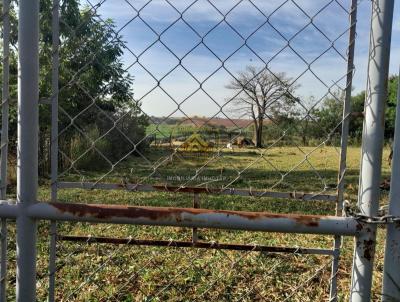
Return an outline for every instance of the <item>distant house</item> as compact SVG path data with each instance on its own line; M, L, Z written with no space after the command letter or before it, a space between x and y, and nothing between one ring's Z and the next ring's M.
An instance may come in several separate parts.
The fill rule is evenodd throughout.
M208 142L199 134L195 133L190 136L185 142L178 147L179 152L180 151L197 152L206 152L211 148L213 148L215 144L210 142Z
M213 127L236 128L244 129L252 125L252 120L246 119L233 119L215 117L211 118L207 117L198 117L194 116L196 117L191 117L187 119L182 120L181 123L183 125L189 125L197 127L203 127L208 126Z

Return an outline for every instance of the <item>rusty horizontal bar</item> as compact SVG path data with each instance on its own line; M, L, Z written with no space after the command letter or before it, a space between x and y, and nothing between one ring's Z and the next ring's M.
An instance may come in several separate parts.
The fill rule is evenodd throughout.
M225 244L216 242L186 241L162 240L141 240L129 238L115 238L105 237L83 236L57 235L57 240L70 242L96 243L124 245L145 246L167 247L184 248L216 249L219 250L250 251L258 252L277 253L313 254L316 255L332 255L334 254L333 250L327 249L307 248L285 247L280 247L259 245Z
M37 203L26 209L29 216L36 219L85 222L143 225L161 226L211 228L271 232L304 233L312 234L343 235L354 235L363 228L363 224L350 217L308 215L276 214L265 212L251 212L216 210L186 208L146 207L119 205L86 204L64 203Z
M183 187L159 185L139 184L126 184L106 183L84 182L58 182L58 188L63 189L85 189L90 190L94 189L113 190L125 190L135 192L152 192L157 191L183 193L199 193L219 195L232 195L256 197L262 197L277 198L310 201L328 201L337 202L337 195L314 193L290 192L278 192L262 190L238 189L233 188L229 189L208 188L202 187Z
M37 219L65 221L87 222L121 224L186 227L244 230L253 231L299 233L354 236L364 228L364 224L351 217L287 214L279 214L264 212L253 212L180 208L152 207L144 207L119 205L60 203L49 203L39 202L27 207L23 207L19 204L13 204L9 202L0 202L0 218L16 219L21 213L25 213L32 218Z

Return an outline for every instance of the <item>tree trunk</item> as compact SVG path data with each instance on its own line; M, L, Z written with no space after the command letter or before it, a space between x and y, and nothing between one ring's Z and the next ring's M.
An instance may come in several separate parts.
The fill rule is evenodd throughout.
M256 129L256 142L255 144L257 148L262 148L263 146L263 119L259 118Z

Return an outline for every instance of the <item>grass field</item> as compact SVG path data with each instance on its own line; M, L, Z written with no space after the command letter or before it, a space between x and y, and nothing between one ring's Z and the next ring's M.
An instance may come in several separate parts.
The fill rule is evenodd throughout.
M329 295L330 256L286 254L269 254L257 252L243 252L153 247L58 242L57 252L56 295L58 301L326 301ZM120 182L122 176L130 181L142 181L162 183L174 176L189 176L205 166L200 175L218 179L207 185L218 186L232 182L232 187L255 188L266 188L283 191L333 192L337 176L338 154L334 147L326 147L315 150L311 147L286 147L270 149L266 152L254 149L244 149L231 152L224 150L210 162L208 157L195 159L175 156L172 161L158 165L157 173L149 177L154 166L147 163L140 157L130 159L108 175L105 181ZM310 202L248 197L201 195L202 208L277 212L282 213L334 214L335 204L327 202ZM59 191L59 200L71 202L191 207L192 196L185 194L153 192L142 193L136 192L68 189ZM204 230L199 230L201 240L229 243L324 248L331 248L333 241L332 236L281 234L238 231ZM103 236L140 239L191 240L191 230L167 227L104 225L93 225L78 223L58 223L59 234ZM49 223L42 222L39 226L38 261L38 298L41 302L46 300ZM339 276L339 302L348 299L352 256L353 238L344 238ZM354 204L356 200L360 150L356 148L349 148L348 171L346 178L346 198ZM380 230L374 284L374 300L378 299L382 271L383 247L382 230ZM155 150L145 156L152 163L162 163L162 159L171 155L166 150ZM8 280L11 290L15 282L13 271L15 266L14 242L10 242L10 272ZM40 200L46 201L50 200L49 183L44 180L39 189ZM80 171L90 180L98 180L105 171ZM80 180L81 175L69 173L63 176L63 180ZM388 178L389 168L384 160L383 175ZM195 179L188 185L201 185L203 180ZM382 193L382 202L387 202L387 193ZM9 290L9 301L13 300L14 292ZM275 185L290 170L282 183ZM298 165L306 156L308 160ZM11 235L14 228L10 226Z
M207 129L211 129L210 126L196 126L192 124L170 124L162 123L158 124L152 123L146 129L146 135L155 135L159 139L163 139L172 137L173 138L183 136L187 137L194 133L203 132ZM227 133L232 132L238 132L238 127L227 127L220 131L219 134ZM252 136L250 127L244 127L240 130L247 135ZM217 132L219 130L214 130Z

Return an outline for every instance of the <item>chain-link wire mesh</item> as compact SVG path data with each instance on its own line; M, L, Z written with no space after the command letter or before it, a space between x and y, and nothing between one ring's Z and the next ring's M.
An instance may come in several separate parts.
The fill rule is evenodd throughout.
M281 301L285 299L289 301L311 301L311 299L328 300L331 259L329 255L317 256L304 254L299 247L291 254L256 251L261 246L253 243L263 240L254 237L251 232L233 232L224 236L237 241L252 244L253 248L246 251L236 251L217 249L219 243L214 241L215 249L189 248L179 248L176 240L188 239L188 231L176 233L176 229L168 228L118 227L119 235L131 234L123 244L99 243L96 234L114 236L116 226L103 227L99 232L98 226L84 224L74 225L70 224L59 226L60 233L65 232L69 235L92 234L86 241L76 242L63 240L58 242L57 273L56 300L65 301L93 300L104 301L138 300L155 301L205 301ZM132 245L136 237L150 236L158 238L168 238L173 233L173 237L166 241L170 243L164 247ZM206 231L203 236L209 237L222 235ZM71 277L75 282L60 282ZM325 244L329 244L331 240L326 240Z
M310 12L295 1L267 4L256 1L235 1L219 4L209 1L141 1L132 3L128 1L88 1L81 4L84 11L79 20L69 21L61 8L61 36L60 61L68 48L76 48L76 57L70 58L69 66L60 65L59 114L59 152L60 158L59 187L80 187L89 182L89 188L106 188L102 183L111 183L133 190L150 190L149 183L171 191L191 187L234 191L235 188L298 192L331 193L336 189L337 172L325 169L326 165L337 166L326 162L336 160L340 150L326 146L337 146L341 128L342 112L328 125L321 125L317 112L320 105L328 100L341 104L344 100L347 76L347 54L350 24L348 20L350 12L348 1L326 1ZM342 20L338 29L327 28L322 20L332 13ZM340 71L330 74L323 69L332 64L344 67ZM103 31L88 39L84 32L90 28ZM274 41L260 46L262 35ZM243 18L254 18L254 24L243 25ZM124 13L121 17L111 9L120 6ZM153 9L163 11L161 19L151 13ZM284 162L280 153L283 145L286 152ZM202 117L195 114L199 110L209 115ZM207 16L213 21L198 22ZM116 50L123 50L123 55L115 55ZM307 182L297 181L302 175ZM110 11L114 21L107 19ZM292 25L289 18L297 20ZM154 116L161 111L163 116Z
M73 202L127 203L137 205L193 207L259 211L300 212L320 214L334 213L345 170L339 158L347 144L347 133L342 133L342 125L349 117L345 103L350 94L353 64L349 64L349 47L356 41L350 30L356 25L350 18L356 7L344 0L328 0L312 5L307 1L295 0L265 2L254 0L221 1L201 0L179 1L86 0L82 1L43 1L42 29L40 121L40 172L45 179L51 173L52 200L67 200ZM263 235L247 232L239 234L193 230L199 242L210 243L210 249L177 247L180 243L193 240L189 230L166 228L154 232L152 228L118 227L78 224L61 224L57 229L57 235L54 229L44 234L57 238L55 266L47 272L48 255L41 261L37 289L42 300L48 296L47 279L54 276L56 281L54 292L57 301L140 301L185 301L189 300L234 301L293 301L334 300L337 296L328 293L331 283L332 239L319 236L312 237L317 243L309 249L331 251L325 256L302 253L310 237L287 235ZM258 251L258 246L296 246L285 255ZM131 244L136 240L170 241L170 246L159 247ZM215 245L238 243L248 246L246 251L220 250ZM117 235L127 242L117 245L95 242L105 236L111 238ZM336 110L326 120L321 116L328 103ZM314 201L310 204L290 203L292 199ZM72 235L80 235L83 242L70 242ZM45 200L49 191L42 190Z
M167 195L146 193L153 191L181 192L204 193L299 199L337 200L336 191L344 172L339 162L342 122L348 118L344 100L349 97L353 67L349 62L347 52L355 39L352 20L347 21L352 12L347 1L328 1L310 11L299 1L266 4L258 1L232 1L222 4L211 1L116 1L87 1L80 6L81 15L71 20L69 8L61 2L59 19L60 35L58 88L48 97L54 101L57 96L58 134L48 141L58 153L57 178L52 177L53 188L116 189L143 191L135 203L147 205L145 201L156 196L156 206L189 204L192 198L172 196L172 203L161 200ZM278 267L293 262L292 258L274 263L258 264L257 252L192 251L176 248L161 253L160 248L131 247L127 246L88 248L98 253L99 262L92 263L84 277L73 289L63 289L60 298L65 300L98 299L102 300L137 299L153 301L186 299L191 296L201 300L295 300L297 296L308 296L301 290L312 280L323 280L325 296L318 296L327 300L331 278L335 283L329 299L336 299L336 263L333 268L333 277L318 279L330 264L330 260L305 277L297 273L291 286L268 293L266 280L256 280L251 277L254 267L268 267L268 278L277 270L280 275L289 269ZM132 263L126 268L114 263L136 249L147 255L153 248L152 255L162 255L158 261L150 256L149 263L139 268L149 277L141 277ZM333 120L328 123L320 116L321 108L330 102L339 107ZM80 244L77 249L69 250L54 257L63 263L70 258L80 257L82 249ZM331 14L344 19L333 31L321 21ZM126 297L123 288L134 281L129 279L117 291L115 285L130 274L137 283ZM210 208L237 208L222 198ZM117 275L107 286L93 281L102 280L102 276ZM188 280L193 274L206 281L194 287ZM54 276L64 276L71 265L66 263ZM326 65L343 66L336 72L326 73ZM192 240L204 238L203 231L193 230ZM266 208L258 203L243 208L258 211ZM117 6L124 8L123 17L111 10ZM233 276L233 285L225 286L227 276ZM208 271L198 267L196 260L213 270ZM76 52L69 58L64 58L71 47ZM195 200L192 206L205 207L201 201ZM255 21L245 25L242 20L248 18ZM236 267L244 261L250 268ZM73 200L76 190L66 195ZM270 279L276 285L279 279L274 276ZM347 132L341 145L347 144ZM76 274L81 275L83 267L79 267ZM267 278L262 273L255 278ZM263 45L261 37L268 37ZM212 16L204 22L205 15ZM228 240L222 236L216 240ZM160 9L161 15L153 14ZM304 281L299 284L297 277Z

